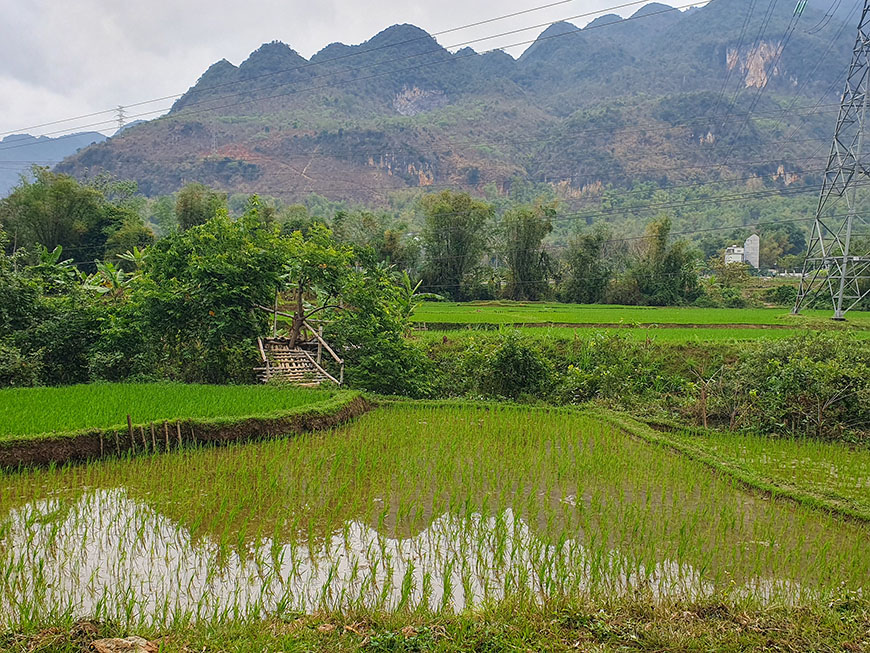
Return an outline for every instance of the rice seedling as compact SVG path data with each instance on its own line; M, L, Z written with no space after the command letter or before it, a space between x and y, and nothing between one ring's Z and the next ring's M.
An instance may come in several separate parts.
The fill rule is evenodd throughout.
M725 343L738 341L779 339L800 336L806 334L806 330L786 328L769 329L763 328L718 327L714 328L693 327L689 328L672 327L664 328L655 326L645 327L560 327L556 326L530 327L518 326L514 328L521 333L523 337L570 340L575 339L589 339L599 336L619 336L633 341L663 343L685 343L708 342ZM481 334L470 325L470 329L434 330L418 331L413 334L413 338L425 342L438 342L444 339L457 340ZM870 330L856 330L852 332L854 338L870 339Z
M413 319L418 322L434 323L489 324L531 324L535 323L615 325L620 324L699 324L716 325L739 324L766 325L792 325L798 328L810 321L815 327L820 321L830 317L830 311L818 310L805 310L801 316L791 316L786 308L718 308L585 305L538 302L517 302L496 301L455 303L443 302L424 302L417 307ZM864 312L850 313L850 323L870 327L870 313Z
M280 440L215 449L185 449L162 455L0 475L0 625L50 622L66 615L102 615L124 623L161 625L225 621L316 610L451 611L503 601L532 606L582 598L640 596L650 600L726 598L751 604L820 602L848 591L865 591L870 574L868 527L790 503L750 494L696 462L638 440L586 413L505 406L399 404L379 409L342 428Z
M276 413L334 397L335 391L281 386L220 386L162 383L132 384L107 383L45 388L16 388L0 389L0 440L7 438L99 428L126 430L126 415L130 415L134 425L180 418L240 417Z
M797 485L816 495L847 501L870 515L870 448L859 446L855 447L839 442L828 442L806 438L769 438L756 435L710 431L701 433L676 431L667 435L671 439L708 452L719 458L753 473L785 485Z

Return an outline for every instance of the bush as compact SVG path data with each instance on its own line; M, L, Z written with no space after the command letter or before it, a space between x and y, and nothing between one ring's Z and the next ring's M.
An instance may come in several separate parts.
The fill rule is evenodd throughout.
M738 363L726 369L713 397L713 405L719 416L733 427L774 434L809 435L825 438L841 438L847 432L866 432L870 426L870 347L855 345L855 341L846 334L826 334L822 333L780 340L754 346Z
M428 396L431 391L431 364L421 349L405 339L404 335L410 326L407 311L402 308L402 290L384 270L374 269L365 274L357 274L349 277L341 295L347 309L337 312L327 328L327 337L338 347L346 364L346 380L349 386L388 395L400 395L418 398Z
M797 288L793 286L783 285L778 286L764 290L762 298L765 302L782 306L794 306L797 296Z
M21 386L32 386L37 384L40 374L39 362L25 357L20 350L7 341L0 341L0 387Z
M537 397L548 394L552 371L549 361L527 343L522 340L517 332L509 332L498 347L486 358L482 378L481 386L487 394L515 399L525 395L533 395Z

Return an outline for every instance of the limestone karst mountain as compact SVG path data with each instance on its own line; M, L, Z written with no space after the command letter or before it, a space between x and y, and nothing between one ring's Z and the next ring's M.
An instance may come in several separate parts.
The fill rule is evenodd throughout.
M742 0L714 0L705 6L683 12L655 2L642 7L628 19L604 14L581 29L565 21L548 26L517 59L502 51L483 52L487 42L451 49L462 36L453 33L442 43L412 25L393 25L359 46L333 43L307 60L278 40L263 45L237 66L225 60L213 64L164 117L128 129L65 160L58 169L80 175L103 171L135 180L146 195L168 193L193 180L227 190L299 199L313 192L331 198L379 203L395 190L420 187L507 188L518 179L553 185L569 197L587 188L649 181L659 183L766 175L780 183L813 183L818 174L819 146L829 137L854 35L851 24L809 7L799 18L789 6ZM517 33L517 42L534 37Z

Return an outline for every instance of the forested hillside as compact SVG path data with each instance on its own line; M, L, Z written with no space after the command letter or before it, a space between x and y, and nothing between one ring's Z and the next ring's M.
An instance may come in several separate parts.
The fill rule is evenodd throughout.
M314 194L335 200L385 206L400 190L453 188L508 195L520 182L560 197L563 208L601 207L606 188L633 188L642 183L668 189L715 182L711 192L813 194L823 166L858 12L832 17L817 6L796 15L791 4L750 0L714 0L703 7L682 11L655 3L642 6L629 19L601 15L581 30L566 21L548 26L517 60L502 51L485 52L486 40L460 48L462 32L438 40L412 25L394 25L360 45L331 44L308 60L280 41L264 44L238 66L223 59L211 66L165 117L135 126L64 161L57 169L83 177L102 171L138 182L140 191L150 196L171 193L194 180L231 193L254 193L298 202ZM513 34L516 44L534 38L534 31Z

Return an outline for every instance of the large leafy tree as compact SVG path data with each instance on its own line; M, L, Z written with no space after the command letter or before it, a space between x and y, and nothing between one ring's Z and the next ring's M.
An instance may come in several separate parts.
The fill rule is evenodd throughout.
M257 306L269 304L283 279L292 246L273 227L265 226L257 213L257 207L254 203L251 209L234 222L223 212L205 223L171 235L155 244L147 255L141 280L134 288L132 300L141 303L149 341L158 348L159 358L170 361L181 373L182 378L218 382L244 379L250 372L255 338L266 330L268 317Z
M461 298L473 271L479 264L487 243L487 224L494 215L494 208L486 202L472 198L468 193L458 193L447 190L437 194L426 195L421 200L421 207L424 214L423 245L425 254L424 285L435 292L442 292L456 298Z
M9 196L0 201L0 223L12 239L8 246L32 248L40 244L50 250L60 246L84 267L93 267L93 261L105 256L107 243L120 230L137 233L137 243L147 239L148 235L138 214L123 199L113 204L104 193L105 188L83 185L70 176L51 172L47 168L33 167L33 180L23 180ZM128 236L119 236L117 240L124 240Z
M322 224L314 224L305 235L300 231L293 232L287 240L287 261L285 265L284 285L292 295L293 314L290 337L290 346L293 347L299 339L305 320L314 314L331 307L330 301L337 298L349 271L352 260L352 249L335 241L330 230Z
M549 259L543 247L543 238L552 231L552 220L555 215L554 206L520 206L506 212L502 220L502 228L504 255L508 273L505 295L508 299L537 301L549 291L548 278L551 268Z
M610 239L610 231L605 227L599 224L592 231L578 235L571 241L565 256L567 272L559 297L564 301L578 303L598 303L602 301L615 271L615 267L611 250L608 246Z

